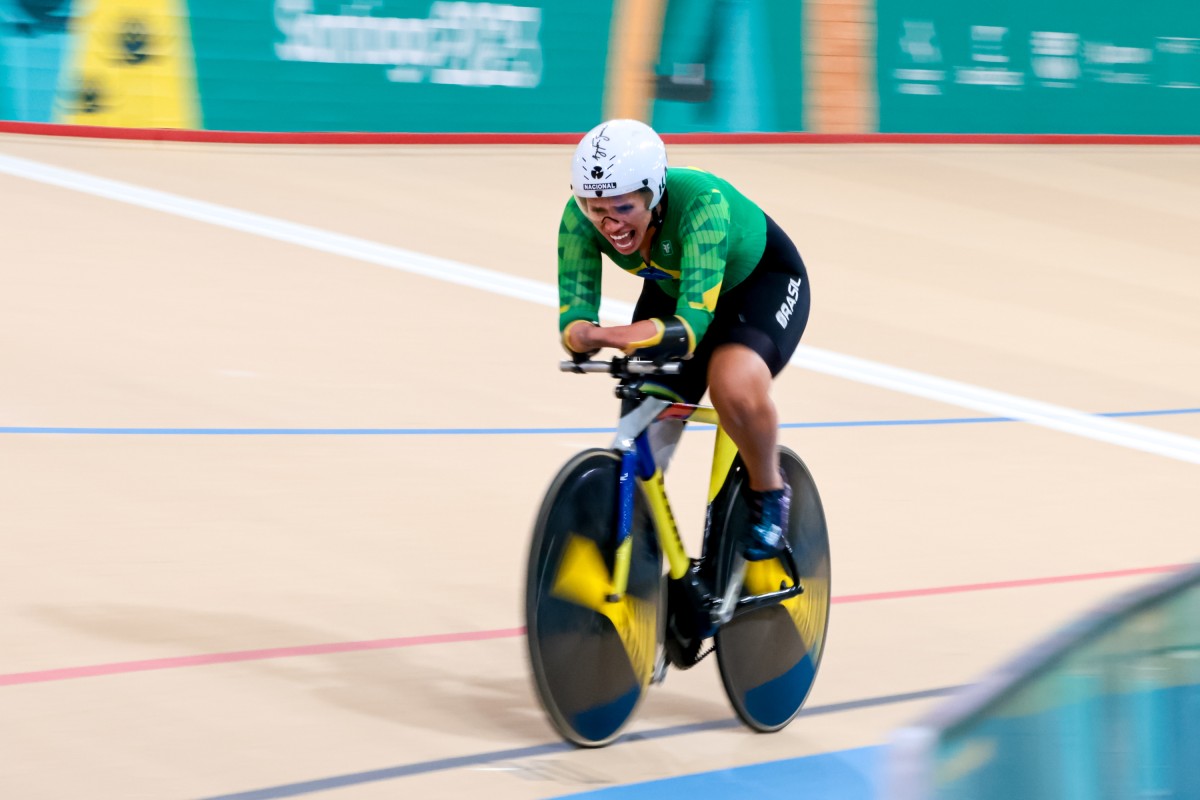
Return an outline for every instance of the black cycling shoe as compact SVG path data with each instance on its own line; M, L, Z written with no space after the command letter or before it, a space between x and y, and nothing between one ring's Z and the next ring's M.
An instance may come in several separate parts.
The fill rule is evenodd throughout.
M785 481L782 489L759 492L747 489L746 494L751 514L751 525L747 534L743 553L747 561L760 561L776 557L786 548L791 496L790 486Z

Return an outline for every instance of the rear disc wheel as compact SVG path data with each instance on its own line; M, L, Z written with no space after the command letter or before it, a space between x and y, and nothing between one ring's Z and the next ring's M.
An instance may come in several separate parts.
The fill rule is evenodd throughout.
M780 463L792 491L788 536L797 566L802 593L779 603L738 615L719 628L714 639L723 686L736 713L746 725L760 732L778 731L797 715L814 683L824 649L829 615L831 569L826 521L816 485L803 462L791 449L780 447ZM740 564L743 536L750 523L748 507L737 484L730 496L717 570L717 587L724 587ZM773 592L793 585L781 558L747 563L740 593L742 597ZM745 480L744 470L736 479Z

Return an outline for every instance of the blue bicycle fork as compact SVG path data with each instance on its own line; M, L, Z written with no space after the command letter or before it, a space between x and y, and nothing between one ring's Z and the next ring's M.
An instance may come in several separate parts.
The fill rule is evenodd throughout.
M607 599L611 602L616 602L623 596L627 588L632 551L632 532L635 496L635 483L637 479L646 480L653 476L656 469L647 434L644 430L637 437L634 448L622 451L618 491L618 521L613 573L613 591Z

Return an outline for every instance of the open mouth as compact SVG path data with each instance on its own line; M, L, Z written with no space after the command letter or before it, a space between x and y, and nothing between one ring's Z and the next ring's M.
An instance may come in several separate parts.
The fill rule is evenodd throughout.
M620 235L613 235L609 237L617 248L628 248L633 242L635 232L632 229Z

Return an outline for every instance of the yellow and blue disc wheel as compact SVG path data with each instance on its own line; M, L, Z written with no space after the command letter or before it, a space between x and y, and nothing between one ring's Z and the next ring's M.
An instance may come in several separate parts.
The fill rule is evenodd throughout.
M796 716L812 689L824 648L829 614L831 569L825 516L814 481L802 461L790 449L780 447L780 462L792 490L788 538L794 553L802 593L779 603L738 615L716 631L715 642L722 682L737 715L752 729L767 732L782 729ZM740 556L741 534L751 522L740 492L734 490L721 543L723 557L717 571L718 587L724 584ZM772 593L794 585L781 559L747 563L741 596Z
M632 553L627 590L616 596L612 577L618 523L620 460L614 452L596 449L582 452L564 466L549 488L535 526L527 575L526 598L527 643L537 694L551 722L564 738L582 746L602 746L614 740L637 709L652 679L663 623L663 580L661 555L642 491L636 484L632 530Z

